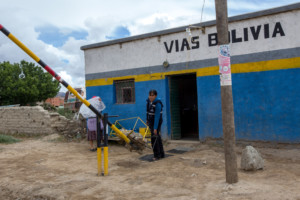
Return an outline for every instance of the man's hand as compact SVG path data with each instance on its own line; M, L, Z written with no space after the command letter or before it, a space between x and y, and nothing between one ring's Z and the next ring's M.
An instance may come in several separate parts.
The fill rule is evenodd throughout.
M158 130L154 129L154 135L157 135L157 131Z

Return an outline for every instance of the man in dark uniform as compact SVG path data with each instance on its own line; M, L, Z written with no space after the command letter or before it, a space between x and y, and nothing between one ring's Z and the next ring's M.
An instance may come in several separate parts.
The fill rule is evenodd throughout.
M157 91L155 90L150 90L149 93L149 97L147 100L147 124L149 127L151 131L151 140L152 148L154 153L154 157L153 160L157 160L165 157L163 146L160 133L161 125L163 121L162 119L162 115L163 105L161 101L157 96Z

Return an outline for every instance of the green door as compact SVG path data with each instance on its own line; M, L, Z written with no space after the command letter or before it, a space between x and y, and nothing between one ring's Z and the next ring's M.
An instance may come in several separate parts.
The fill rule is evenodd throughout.
M181 139L181 126L180 111L180 107L179 88L179 82L180 80L173 77L169 77L170 95L170 105L171 123L171 135L172 139Z

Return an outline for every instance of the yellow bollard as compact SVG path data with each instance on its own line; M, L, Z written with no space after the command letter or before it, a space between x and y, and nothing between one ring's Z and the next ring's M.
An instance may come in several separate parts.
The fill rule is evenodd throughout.
M102 155L101 147L99 148L97 148L97 153L98 167L98 175L99 177L102 173L102 157L101 153Z
M103 151L104 149L104 176L108 175L108 147L104 147Z

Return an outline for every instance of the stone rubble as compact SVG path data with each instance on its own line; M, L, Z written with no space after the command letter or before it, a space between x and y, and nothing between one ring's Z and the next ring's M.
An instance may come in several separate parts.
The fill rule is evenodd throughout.
M4 134L15 135L36 136L40 135L44 135L57 134L65 136L67 138L73 138L78 137L79 134L85 136L86 133L85 120L70 120L62 116L57 113L50 113L46 110L45 110L40 106L33 106L35 107L27 106L20 107L8 107L0 108L0 133Z
M241 159L241 167L243 170L250 171L254 171L259 169L263 169L264 167L264 161L260 154L254 147L250 146L246 146L246 147L247 148L243 149Z

